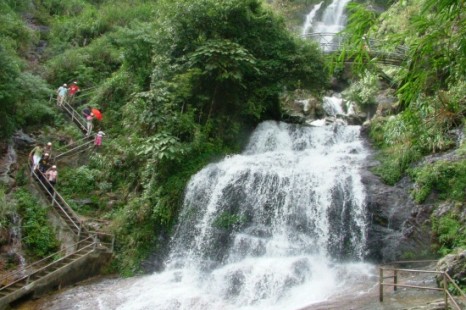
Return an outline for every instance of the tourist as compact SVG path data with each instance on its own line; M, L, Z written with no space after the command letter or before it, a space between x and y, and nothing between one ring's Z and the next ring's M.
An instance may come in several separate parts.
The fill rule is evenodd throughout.
M29 159L32 163L31 175L38 167L39 163L39 162L43 155L44 151L44 150L42 146L43 145L37 144L31 151L29 154Z
M68 91L67 84L64 84L58 88L57 93L57 104L58 106L62 106L63 104Z
M49 169L51 160L49 154L50 153L45 153L42 157L39 162L38 168L40 172L44 173Z
M86 136L89 136L92 131L93 127L93 123L94 115L92 112L86 117L87 125L87 132Z
M91 113L91 108L92 107L88 106L82 110L82 115L85 117L83 118L87 118Z
M48 142L44 148L44 152L49 154L49 155L51 159L53 155L52 154L52 143L50 142Z
M58 173L55 165L52 166L52 167L45 172L45 177L52 187L54 187L57 181ZM53 189L48 186L47 186L50 192Z
M98 133L97 133L94 141L94 145L97 147L100 147L102 144L102 139L105 134L103 131L98 131Z
M80 91L80 89L78 85L77 86L77 81L74 81L71 85L68 90L69 97L70 99L70 105L73 102L75 94Z

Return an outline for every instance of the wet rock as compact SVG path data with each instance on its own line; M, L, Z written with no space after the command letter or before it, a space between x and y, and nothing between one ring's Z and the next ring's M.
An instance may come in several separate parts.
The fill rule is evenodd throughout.
M31 148L36 142L36 140L23 132L22 130L18 130L13 136L13 140L15 144L18 148Z
M433 207L429 205L418 206L414 204L409 194L412 183L408 178L404 178L394 186L390 186L383 183L381 179L372 173L370 169L379 164L371 155L366 162L366 166L362 172L362 181L366 187L367 195L367 206L369 222L367 251L367 259L379 262L385 262L397 260L404 257L413 255L417 257L422 256L430 256L429 250L425 250L431 248L431 235L429 222Z
M349 125L362 125L367 118L367 114L363 112L359 112L359 113L352 114L347 116L346 118Z
M10 188L14 186L16 182L14 176L14 175L18 168L16 152L12 145L8 145L5 150L0 151L0 184L3 184Z
M84 198L82 199L70 199L70 202L74 202L78 207L91 206L96 206L95 202L88 198Z
M455 280L458 285L464 287L466 284L466 250L460 249L454 253L447 255L440 260L437 264L436 269L438 271L446 272L453 280ZM440 288L443 286L443 275L439 275L435 277Z
M376 115L379 116L385 116L393 114L396 110L398 101L397 97L394 95L394 91L391 89L386 89L377 95L375 99L375 102L377 102L377 106Z

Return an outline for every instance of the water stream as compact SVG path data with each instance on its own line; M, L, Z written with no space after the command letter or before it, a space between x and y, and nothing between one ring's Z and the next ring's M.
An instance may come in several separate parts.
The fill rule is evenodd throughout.
M268 120L257 127L243 153L227 157L219 162L210 164L193 176L188 185L178 227L171 242L171 252L163 272L129 280L114 280L86 289L82 287L60 299L74 304L77 309L159 309L163 310L194 309L296 309L326 300L354 289L359 280L373 273L373 267L361 261L365 253L366 225L365 192L359 174L361 166L367 155L357 126L346 126L339 123L320 127L303 127ZM60 309L62 304L46 304L46 309Z
M355 263L364 256L366 233L365 193L359 177L360 165L367 154L359 137L359 127L338 125L306 128L269 121L261 124L254 133L245 151L204 168L191 179L188 186L178 229L173 239L172 249L165 273L149 276L128 291L122 309L219 309L293 309L326 299L347 287L346 279L354 278L353 272L364 270L366 274L371 267L361 264L355 269Z

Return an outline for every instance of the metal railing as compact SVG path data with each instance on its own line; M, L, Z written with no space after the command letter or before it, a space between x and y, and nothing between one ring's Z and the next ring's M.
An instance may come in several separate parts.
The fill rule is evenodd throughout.
M393 51L389 51L385 48L386 44L384 41L372 39L363 39L364 47L367 53L374 57L379 58L379 62L395 63L399 63L405 59L408 48L403 45L396 46ZM344 47L351 50L351 44L349 44L349 37L340 33L332 33L329 32L325 33L309 33L303 36L317 42L325 53L331 53L340 51Z
M75 254L84 252L86 249L90 250L94 250L97 242L94 236L90 236L72 245L76 250L69 254L62 257L59 257L66 253L67 249L66 248L56 252L38 261L32 263L28 265L24 268L10 273L0 278L0 284L6 284L0 288L0 293L10 287L22 281L26 282L25 285L29 284L31 277L59 263Z
M449 309L449 302L457 310L465 309L466 305L466 295L456 283L448 274L447 272L441 271L436 271L413 269L406 269L391 267L379 267L379 301L383 303L384 297L384 287L387 286L392 287L395 292L399 287L419 289L443 292L445 309ZM430 274L441 275L443 278L443 287L433 287L413 285L401 283L399 281L400 272ZM462 298L462 306L459 303L451 293L449 289L451 284L459 294L458 298ZM432 261L398 261L391 264L412 263L417 263L434 262ZM393 275L383 275L387 271L391 271ZM393 279L392 283L385 282L386 279Z
M87 133L87 129L86 122L85 118L72 107L69 103L69 101L67 97L65 97L60 105L57 102L57 105L63 109L71 118L72 122L74 122L79 128L83 133ZM54 101L53 100L57 101L57 96L54 96L53 93L50 97L49 103L50 102Z
M93 140L88 139L91 137L86 137L82 139L86 140L83 143L79 144L73 144L67 145L68 150L65 150L53 158L57 161L67 156L76 154L85 151L93 142Z
M91 234L96 237L99 243L98 245L101 246L103 246L109 249L110 252L113 252L115 243L115 236L112 234L107 233L99 231L90 231L90 235Z
M48 195L51 200L52 207L57 207L60 214L65 217L65 220L69 220L73 226L71 228L76 230L78 237L81 235L83 230L86 230L83 224L79 219L72 209L54 187L47 179L45 175L40 171L36 169L32 171L32 174L38 182L44 191L46 195ZM30 170L32 167L30 164Z

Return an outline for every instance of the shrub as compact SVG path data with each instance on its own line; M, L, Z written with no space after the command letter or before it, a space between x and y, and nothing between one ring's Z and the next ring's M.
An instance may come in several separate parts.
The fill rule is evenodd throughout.
M432 217L432 224L433 231L439 243L438 246L438 252L442 255L446 255L450 253L455 249L459 247L466 247L466 229L464 225L459 221L457 216L451 213L446 215L439 218Z
M462 202L466 201L466 160L462 160L457 162L445 161L439 161L433 164L424 165L424 166L413 169L410 173L415 182L415 188L412 193L413 196L417 203L423 203L430 193L434 192L438 194L438 198L442 200L452 200Z
M54 230L47 221L47 208L41 206L37 200L30 193L23 189L19 189L15 194L15 196L20 213L23 219L22 221L23 241L26 246L26 252L30 255L36 258L41 258L49 255L59 249L59 243L56 238Z

